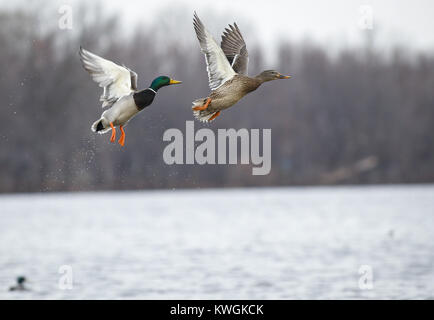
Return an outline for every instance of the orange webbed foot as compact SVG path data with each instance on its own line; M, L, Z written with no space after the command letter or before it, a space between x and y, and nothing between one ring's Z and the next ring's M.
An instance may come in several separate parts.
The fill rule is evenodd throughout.
M217 111L217 112L213 114L213 116L207 121L210 122L212 121L219 116L221 112L219 111Z
M114 143L116 138L116 131L115 127L114 127L112 122L110 122L110 127L111 125L112 132L110 140L110 142Z
M121 134L121 136L118 142L122 147L124 146L125 142L125 133L123 129L123 126L120 126Z
M195 111L201 111L206 110L211 102L211 98L209 98L205 101L207 102L202 106L198 106L191 108Z

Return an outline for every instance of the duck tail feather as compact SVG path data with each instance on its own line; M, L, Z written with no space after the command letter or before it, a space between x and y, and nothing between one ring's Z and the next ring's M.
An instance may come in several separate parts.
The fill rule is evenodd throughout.
M216 112L217 111L213 111L203 110L201 111L193 110L193 114L196 119L202 122L210 122L209 120ZM207 98L203 98L193 101L193 105L192 108L199 106L203 106L206 102Z
M91 127L91 130L100 134L103 134L110 130L112 128L105 128L104 126L103 119L101 118L93 123Z

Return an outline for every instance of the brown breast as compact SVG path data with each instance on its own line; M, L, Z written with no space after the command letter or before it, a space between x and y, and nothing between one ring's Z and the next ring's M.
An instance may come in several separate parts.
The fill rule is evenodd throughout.
M226 82L220 87L216 90L212 91L210 97L212 100L210 107L216 110L220 110L228 108L237 102L243 97L250 92L255 90L259 87L261 83L258 79L245 76L241 75L235 75L234 78Z

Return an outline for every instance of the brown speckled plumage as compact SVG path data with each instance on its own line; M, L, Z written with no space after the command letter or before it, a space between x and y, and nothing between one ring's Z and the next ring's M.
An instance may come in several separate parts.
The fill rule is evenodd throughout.
M217 111L226 109L232 106L247 94L257 89L262 83L259 79L241 75L237 74L231 79L226 82L219 88L211 92L210 96L211 102L208 108L211 110Z

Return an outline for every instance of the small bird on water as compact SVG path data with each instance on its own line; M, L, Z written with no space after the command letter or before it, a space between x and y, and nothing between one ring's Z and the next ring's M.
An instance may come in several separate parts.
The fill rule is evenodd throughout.
M116 131L115 127L119 126L121 132L121 136L118 142L123 147L125 143L125 136L124 127L134 116L152 103L158 90L162 87L181 83L181 81L174 80L167 76L160 76L154 79L149 88L142 90L137 89L138 74L124 66L120 66L111 61L107 60L80 47L79 53L83 66L90 74L93 80L99 84L103 89L103 93L100 98L103 108L110 107L102 114L101 118L94 122L91 127L92 131L102 134L112 130L110 141L115 143L116 135Z
M25 287L24 283L26 282L26 278L23 276L18 276L16 282L17 280L17 284L16 285L9 288L9 291L25 291L29 290L29 289Z
M219 46L212 36L205 28L195 11L193 22L194 27L201 49L205 56L211 92L208 97L195 100L192 107L195 118L203 122L210 122L220 115L221 111L231 107L247 94L255 90L265 82L280 79L288 79L292 76L285 76L274 70L267 70L254 77L247 76L248 64L249 59L246 44L236 23L226 28L222 36L221 46Z

